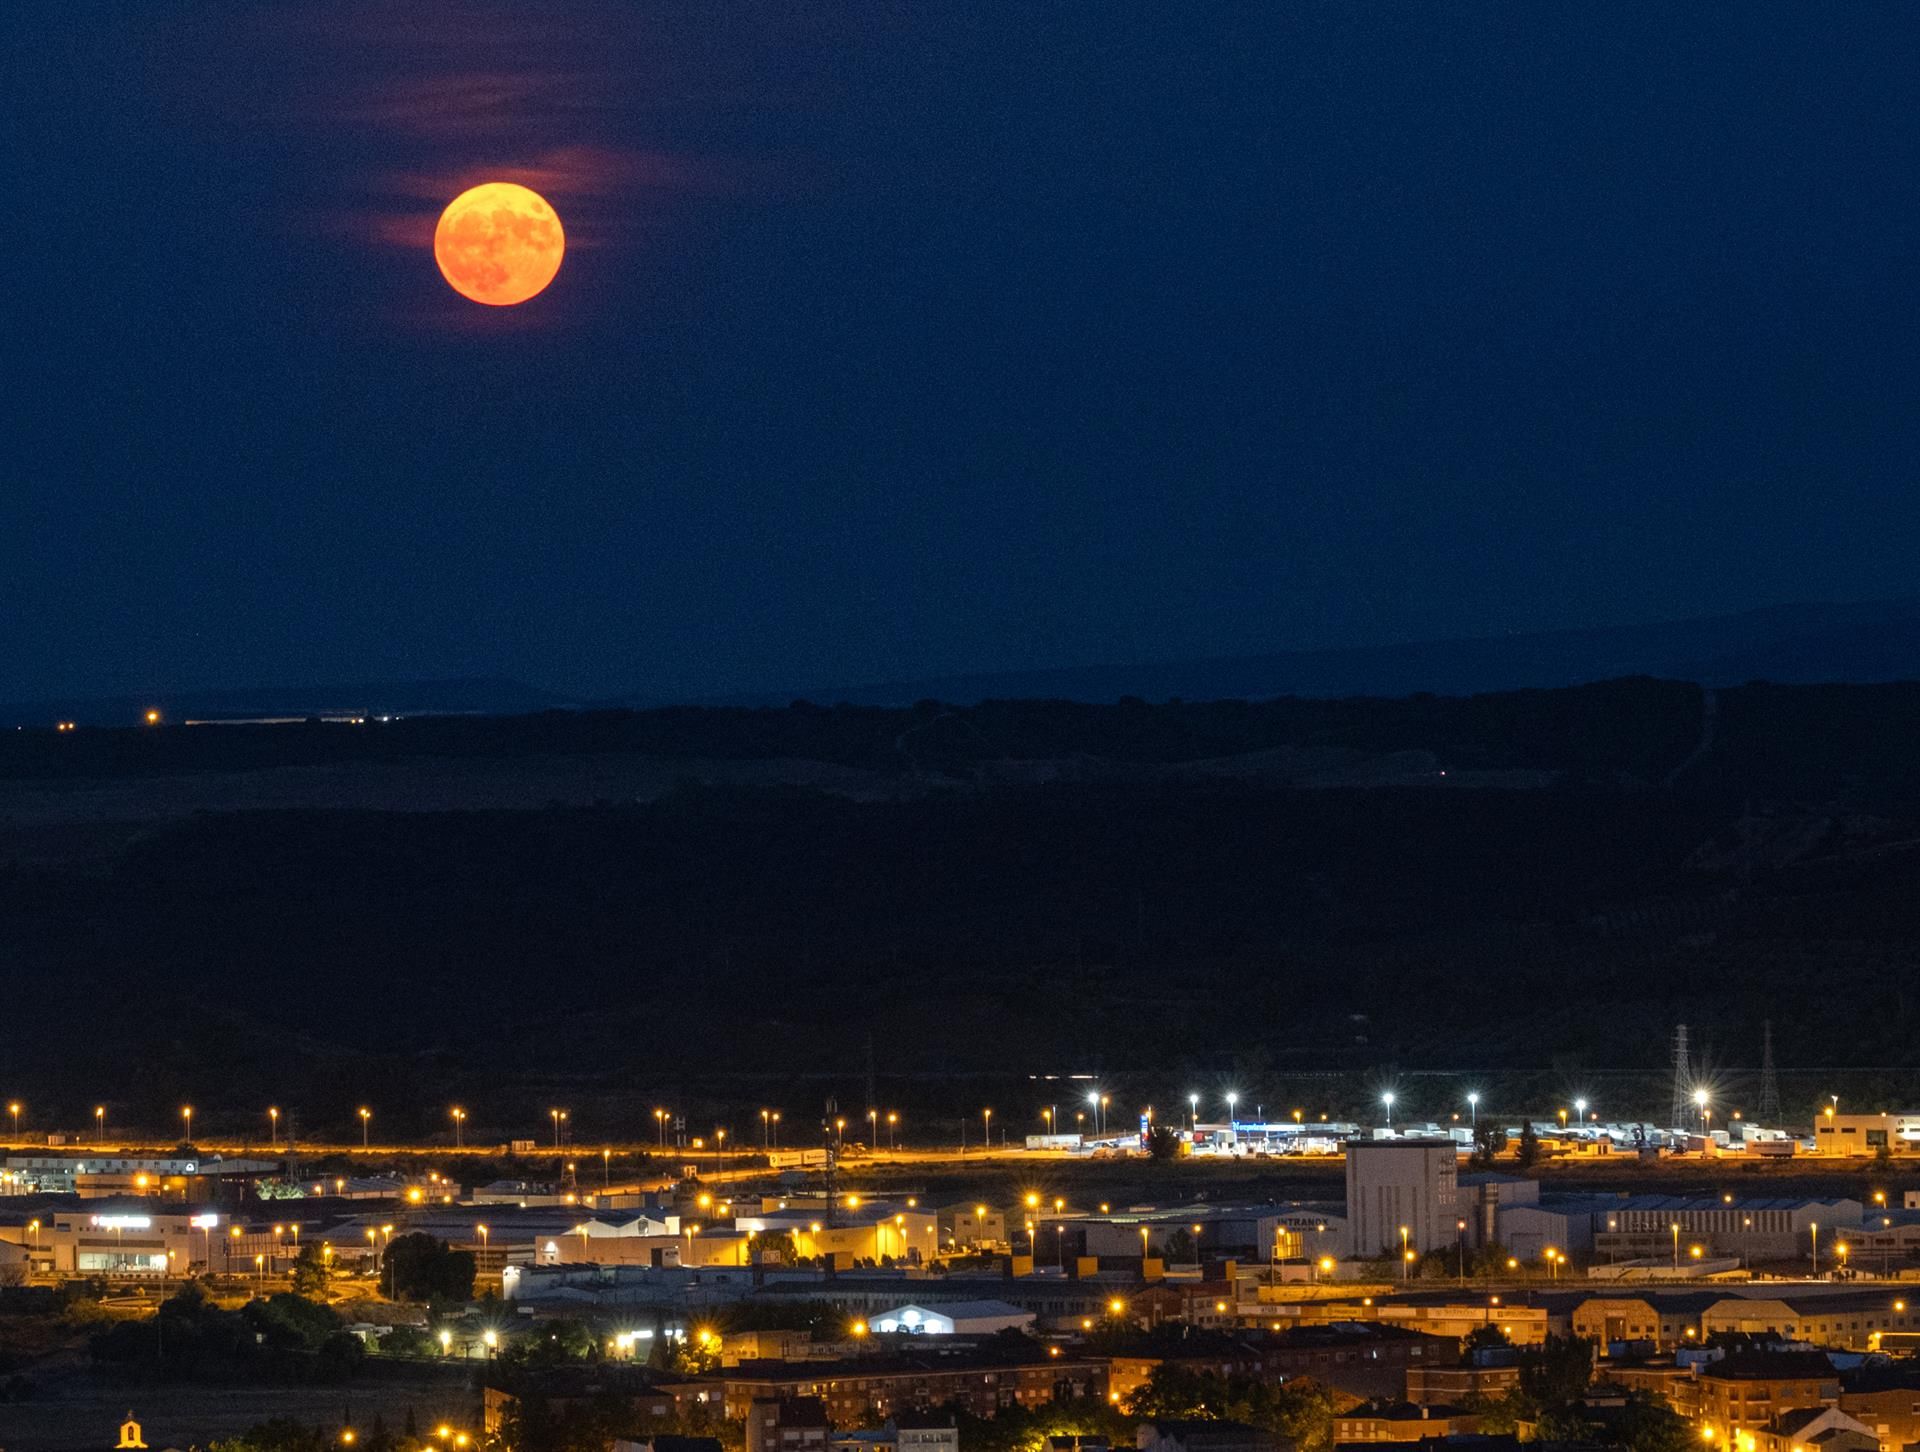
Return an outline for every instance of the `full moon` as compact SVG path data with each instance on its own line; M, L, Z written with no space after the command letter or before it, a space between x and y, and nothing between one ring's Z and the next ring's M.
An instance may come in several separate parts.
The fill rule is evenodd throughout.
M565 243L561 222L550 204L535 191L513 183L487 182L459 194L445 207L434 232L434 255L440 271L452 289L475 302L495 306L519 305L541 292L552 282L561 264Z

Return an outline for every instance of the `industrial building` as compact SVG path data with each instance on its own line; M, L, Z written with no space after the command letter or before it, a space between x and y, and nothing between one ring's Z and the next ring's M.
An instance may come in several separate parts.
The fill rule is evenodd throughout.
M1348 1253L1359 1256L1441 1249L1458 1244L1461 1234L1457 1201L1458 1146L1450 1139L1348 1140L1345 1161Z

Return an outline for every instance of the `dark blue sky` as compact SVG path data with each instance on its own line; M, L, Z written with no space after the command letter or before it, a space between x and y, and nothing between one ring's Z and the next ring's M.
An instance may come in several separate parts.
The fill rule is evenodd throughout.
M117 4L12 0L0 21L8 286L0 319L6 434L0 478L0 697L498 672L581 694L775 688L987 669L1183 657L1675 617L1790 599L1910 593L1915 559L1920 12L1893 6L757 4ZM556 203L573 245L550 292L506 314L463 303L438 279L427 240L444 200L487 176L529 181Z

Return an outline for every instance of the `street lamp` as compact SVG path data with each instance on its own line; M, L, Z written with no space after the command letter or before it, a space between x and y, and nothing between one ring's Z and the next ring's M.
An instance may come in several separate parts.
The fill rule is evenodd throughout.
M96 1106L95 1113L97 1128L97 1143L104 1144L104 1124L105 1106Z
M277 1149L277 1124L280 1112L277 1107L270 1106L268 1111L270 1122L270 1146Z
M554 1108L549 1110L554 1132L554 1146L557 1151L561 1146L561 1126L567 1118L567 1112L558 1108Z
M1709 1095L1705 1088L1695 1089L1692 1098L1701 1116L1702 1132L1704 1136L1707 1121Z
M665 1130L666 1110L656 1107L653 1112L657 1125L659 1147L664 1148L666 1143Z
M1237 1093L1229 1092L1225 1097L1228 1113L1229 1143L1237 1145L1237 1122L1235 1114L1235 1108L1238 1097Z
M22 1106L19 1102L15 1101L9 1103L7 1107L13 1122L13 1135L17 1140L20 1130L20 1118Z
M990 1107L983 1110L983 1121L985 1128L986 1149L989 1153L992 1147L991 1134L991 1119L993 1111Z
M450 1110L450 1117L453 1119L456 1149L460 1149L463 1144L463 1124L467 1115L463 1108L456 1106Z
M181 1112L183 1117L185 1141L191 1143L192 1136L191 1125L193 1108L189 1105L183 1107Z
M1190 1109L1190 1136L1197 1134L1197 1111L1199 1095L1190 1093L1189 1097Z
M1477 1105L1480 1095L1476 1092L1469 1092L1466 1097L1470 1112L1470 1127L1477 1131Z
M1583 1098L1577 1098L1575 1101L1575 1108L1577 1117L1579 1121L1584 1123L1587 1111L1587 1101Z
M1387 1091L1380 1097L1386 1113L1386 1127L1390 1132L1392 1128L1392 1111L1395 1100L1395 1094L1391 1091Z
M897 1150L897 1125L900 1117L897 1112L891 1111L887 1113L887 1121L889 1128L889 1150Z
M1398 1229L1402 1242L1402 1277L1403 1283L1407 1280L1409 1267L1412 1257L1409 1241L1410 1228L1402 1224Z

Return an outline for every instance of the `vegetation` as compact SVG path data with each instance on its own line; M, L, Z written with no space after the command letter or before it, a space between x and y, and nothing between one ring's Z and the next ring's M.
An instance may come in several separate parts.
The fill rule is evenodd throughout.
M384 1252L382 1268L391 1296L400 1300L462 1302L471 1299L477 1264L472 1252L451 1249L447 1243L424 1233L411 1233L392 1240Z
M1071 1434L1106 1436L1116 1447L1131 1446L1136 1424L1120 1410L1098 1401L1064 1401L1040 1408L1006 1407L990 1418L976 1417L954 1406L939 1410L953 1419L964 1452L1038 1452L1048 1436Z
M1522 1168L1531 1168L1539 1162L1541 1150L1538 1137L1530 1121L1521 1124L1516 1153L1516 1164Z
M1293 1442L1303 1452L1321 1452L1332 1445L1334 1398L1329 1388L1304 1376L1281 1382L1250 1376L1227 1376L1195 1371L1174 1363L1161 1363L1127 1403L1128 1415L1138 1418L1198 1418L1236 1421L1258 1427Z
M289 1419L274 1419L254 1426L240 1438L213 1444L208 1452L339 1452L343 1445L338 1430L311 1426ZM390 1432L377 1415L369 1426L354 1429L353 1452L450 1452L446 1442L420 1430L410 1410L400 1433Z
M300 1295L317 1298L323 1297L331 1276L331 1267L320 1247L309 1244L302 1247L291 1271L292 1289Z
M162 1303L153 1318L116 1322L91 1337L91 1355L98 1364L123 1366L164 1380L209 1380L269 1376L298 1380L333 1381L350 1377L362 1357L361 1342L343 1329L338 1315L329 1307L289 1292L250 1302L236 1311L221 1310L191 1285Z

